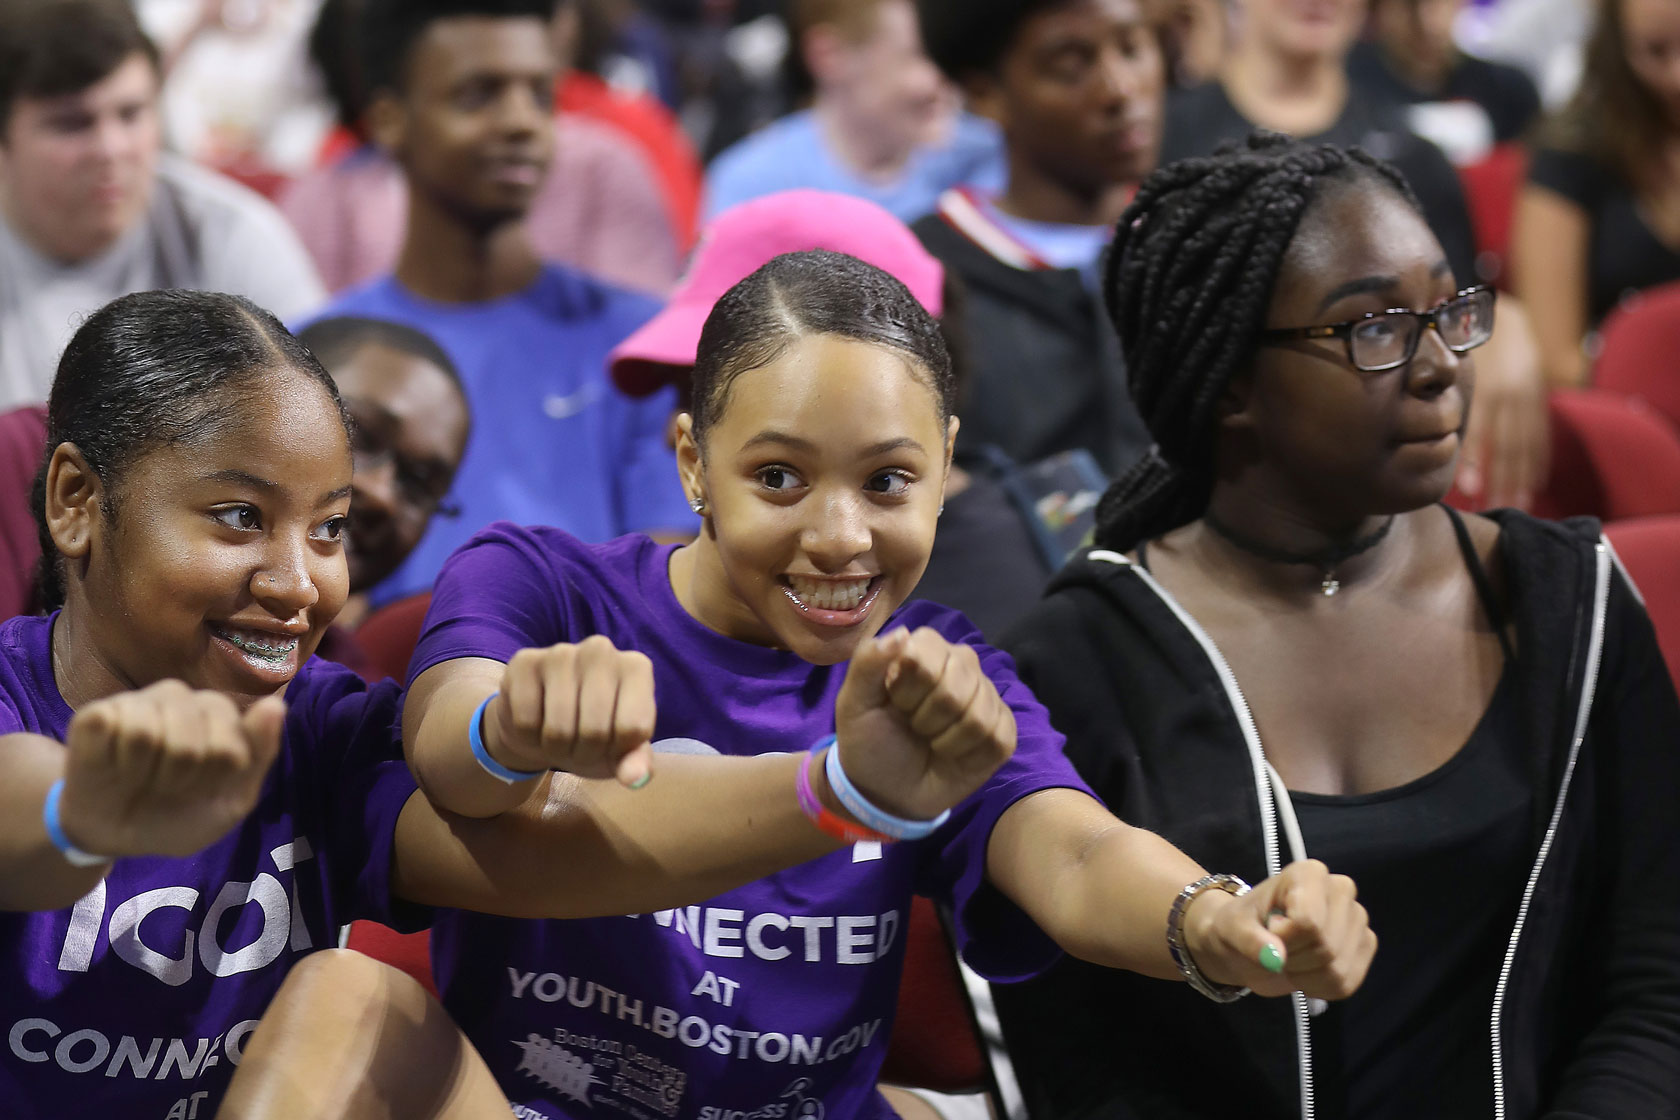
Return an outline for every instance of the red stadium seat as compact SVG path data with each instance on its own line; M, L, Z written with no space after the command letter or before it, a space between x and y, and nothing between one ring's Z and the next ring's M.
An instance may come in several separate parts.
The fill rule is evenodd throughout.
M30 405L0 413L0 620L35 609L35 576L41 555L40 538L30 503L32 483L43 459L46 442L46 406Z
M373 679L388 676L398 681L406 681L407 669L419 636L430 601L430 592L415 595L386 605L372 612L355 631L355 637L373 672Z
M1616 522L1606 527L1606 533L1643 597L1654 624L1661 649L1676 687L1680 689L1680 516L1666 516Z
M242 158L219 163L213 169L272 201L278 198L292 180L288 175L254 158Z
M1641 398L1676 425L1680 427L1680 282L1644 290L1606 318L1601 333L1601 350L1594 367L1593 387Z
M1471 219L1478 253L1478 265L1486 279L1504 286L1515 203L1526 177L1528 154L1521 144L1509 142L1495 147L1478 162L1458 169Z
M934 904L919 896L914 899L907 928L906 960L899 994L896 1019L881 1077L886 1082L949 1093L963 1093L986 1089L988 1080L985 1057L952 949Z
M1680 432L1639 400L1596 390L1576 390L1555 392L1549 401L1552 430L1552 461L1548 483L1535 500L1535 514L1555 518L1587 513L1606 521L1680 512Z

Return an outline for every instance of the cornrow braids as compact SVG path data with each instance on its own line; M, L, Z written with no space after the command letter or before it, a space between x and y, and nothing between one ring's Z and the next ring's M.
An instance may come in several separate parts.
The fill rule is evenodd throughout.
M1144 182L1120 220L1104 265L1103 297L1125 355L1131 394L1156 446L1109 487L1098 507L1095 542L1120 552L1201 516L1211 495L1218 403L1230 382L1251 360L1270 305L1278 274L1304 214L1323 193L1326 183L1367 179L1393 190L1415 208L1419 205L1398 170L1356 148L1305 144L1277 133L1255 132L1244 141L1223 146L1213 156L1182 160L1158 169Z

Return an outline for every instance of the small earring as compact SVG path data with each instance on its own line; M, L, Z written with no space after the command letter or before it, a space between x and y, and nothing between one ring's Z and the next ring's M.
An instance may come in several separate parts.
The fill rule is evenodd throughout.
M942 501L939 507L936 516L942 516L945 509L945 505Z
M699 497L695 497L690 500L689 504L694 513L698 515L703 515L705 511L706 505L705 500Z

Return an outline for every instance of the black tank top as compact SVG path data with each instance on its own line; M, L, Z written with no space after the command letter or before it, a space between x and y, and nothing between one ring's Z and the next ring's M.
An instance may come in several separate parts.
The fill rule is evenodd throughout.
M1434 771L1396 788L1349 797L1291 793L1308 855L1354 878L1381 944L1366 981L1354 996L1331 1006L1312 1021L1318 1116L1327 1120L1448 1120L1493 1115L1490 1018L1497 978L1533 853L1530 838L1532 789L1528 777L1511 649L1504 617L1461 518L1448 509L1470 575L1505 653L1505 666L1488 707L1462 749Z

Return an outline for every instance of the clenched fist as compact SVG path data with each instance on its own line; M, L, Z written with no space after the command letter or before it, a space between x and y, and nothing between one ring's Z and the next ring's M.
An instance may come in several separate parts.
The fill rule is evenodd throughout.
M588 778L615 778L634 789L652 773L651 740L655 725L654 675L650 659L638 652L617 650L608 638L596 634L578 643L518 651L505 667L499 693L484 712L484 743L491 756L512 769L531 772L557 770Z
M189 855L215 842L252 811L280 745L286 707L277 696L263 699L241 714L234 702L222 693L193 690L179 681L170 680L96 701L76 713L69 724L60 820L67 838L80 850L106 856Z
M843 766L854 784L873 803L895 815L929 820L973 793L1014 753L1017 730L1013 714L983 670L973 646L950 642L929 627L912 632L901 629L863 644L853 658L836 703L836 732Z
M1201 972L1211 981L1249 988L1259 995L1275 996L1297 991L1323 999L1344 999L1359 987L1375 953L1377 941L1350 877L1333 874L1318 860L1305 860L1290 864L1240 898L1218 891L1207 891L1192 902L1184 918L1185 943Z

